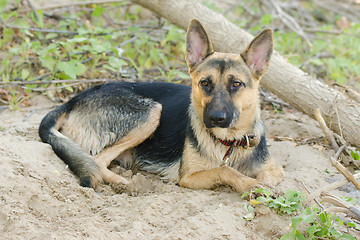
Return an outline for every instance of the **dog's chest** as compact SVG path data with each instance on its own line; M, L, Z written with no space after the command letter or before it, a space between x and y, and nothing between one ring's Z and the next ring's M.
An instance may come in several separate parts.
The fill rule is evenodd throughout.
M245 148L241 146L227 146L222 144L218 142L214 142L213 144L209 144L206 146L202 146L202 154L205 159L206 157L207 162L211 163L212 167L214 167L227 166L232 167L239 164L240 163L251 153L251 148Z

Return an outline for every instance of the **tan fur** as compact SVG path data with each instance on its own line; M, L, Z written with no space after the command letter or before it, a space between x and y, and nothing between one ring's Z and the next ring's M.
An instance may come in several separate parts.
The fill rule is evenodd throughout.
M195 189L211 189L218 186L225 185L234 188L238 192L242 193L259 184L255 179L246 176L242 174L236 170L228 166L221 166L214 161L210 161L201 157L190 144L186 140L184 154L183 158L186 159L183 163L180 174L181 178L179 184L180 186Z
M252 83L253 87L240 90L233 98L233 102L236 108L240 110L240 117L237 122L233 124L230 128L218 128L212 129L213 132L217 137L225 139L238 139L245 135L250 133L253 122L261 118L258 103L258 94L259 79L253 78ZM236 67L225 71L222 77L216 69L212 69L203 71L197 69L190 73L192 80L192 101L196 115L199 116L201 122L203 122L202 116L206 104L211 101L212 96L206 96L199 85L199 80L206 76L213 76L214 84L223 86L227 86L227 80L229 75L232 75L239 79L241 79L245 82L247 82L245 72L240 72ZM219 53L215 52L205 60L203 64L205 64L213 59L222 59L226 60L231 59L243 65L245 64L243 60L239 54L225 53ZM248 69L243 68L243 71ZM248 75L251 73L248 70Z
M191 119L191 123L195 132L198 137L199 144L203 146L203 151L207 153L208 159L203 159L199 161L191 155L192 156L188 156L188 151L196 153L195 156L199 156L196 150L190 147L188 148L185 147L184 154L183 158L185 163L192 162L196 165L200 164L198 165L206 164L199 169L203 170L212 167L217 167L223 164L223 157L225 152L227 151L228 147L220 143L221 142L214 141L213 137L209 136L208 131L204 126L197 114L190 114L192 118ZM246 156L252 152L252 148L236 148L233 150L234 155L239 154ZM195 167L190 164L189 170L190 168L189 173L196 171L198 167ZM188 172L186 169L186 164L183 164L181 171L184 172L180 175L184 175L184 173ZM239 135L238 138L244 136L239 134L245 134L245 132L234 132L234 135ZM190 113L195 110L189 109ZM230 162L229 166L234 165Z
M67 119L62 128L62 133L67 136L68 136L76 142L83 148L89 152L93 155L97 154L107 146L103 145L109 142L114 142L117 136L115 133L103 136L107 139L103 139L103 141L100 141L100 136L94 131L92 123L88 119L96 118L98 116L91 116L99 113L94 112L90 112L85 119L84 116L81 112L74 111L69 114Z
M270 157L267 162L257 174L256 177L259 181L266 183L270 185L275 186L281 182L284 177L285 174L283 169L282 166L277 163Z
M101 175L104 181L108 183L115 184L128 185L130 182L123 177L114 173L107 168L113 160L117 158L121 154L130 149L137 146L151 135L156 129L159 124L162 106L158 103L149 113L148 121L132 131L118 142L110 147L103 150L95 156L95 162L99 167Z

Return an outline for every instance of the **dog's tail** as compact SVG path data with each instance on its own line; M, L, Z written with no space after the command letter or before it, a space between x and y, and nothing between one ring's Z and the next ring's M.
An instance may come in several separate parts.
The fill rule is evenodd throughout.
M47 114L43 119L40 124L39 129L39 135L43 142L48 143L51 145L54 151L69 167L80 179L80 185L86 187L91 187L95 188L99 180L101 179L99 169L95 162L94 163L93 157L77 144L70 139L59 132L61 118L66 116L67 110L67 103L58 107Z

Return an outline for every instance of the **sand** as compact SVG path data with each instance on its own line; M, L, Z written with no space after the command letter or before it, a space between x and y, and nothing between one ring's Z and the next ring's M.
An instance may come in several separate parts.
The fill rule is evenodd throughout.
M136 173L134 178L140 193L136 196L115 193L108 185L103 184L96 190L80 187L77 178L53 152L49 145L41 142L36 131L42 118L55 104L43 96L34 96L30 107L23 108L17 111L3 110L0 113L0 233L1 239L210 239L277 239L290 230L291 216L281 216L265 207L257 207L255 220L245 221L242 217L247 214L244 206L249 202L241 199L239 194L224 188L216 190L193 190L182 188L174 184L164 182L157 176L146 173ZM275 189L280 192L290 188L303 191L301 181L312 191L328 183L331 179L340 178L335 169L330 166L328 159L334 153L320 144L299 146L293 141L273 141L274 136L307 139L321 137L322 133L315 121L300 113L289 111L285 114L276 114L270 111L264 111L263 115L266 124L271 154L284 166L286 174L285 180ZM338 195L346 196L348 193L336 191ZM130 175L126 171L123 175Z

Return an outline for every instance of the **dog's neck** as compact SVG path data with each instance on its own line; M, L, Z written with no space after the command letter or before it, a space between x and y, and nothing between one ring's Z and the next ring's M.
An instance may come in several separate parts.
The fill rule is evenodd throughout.
M224 145L229 147L222 159L222 165L228 165L228 162L231 154L232 154L234 147L243 147L243 148L251 146L250 145L249 139L250 140L255 138L255 135L245 135L242 139L236 140L225 140L217 138L210 132L209 134L214 138L214 140L219 142Z

